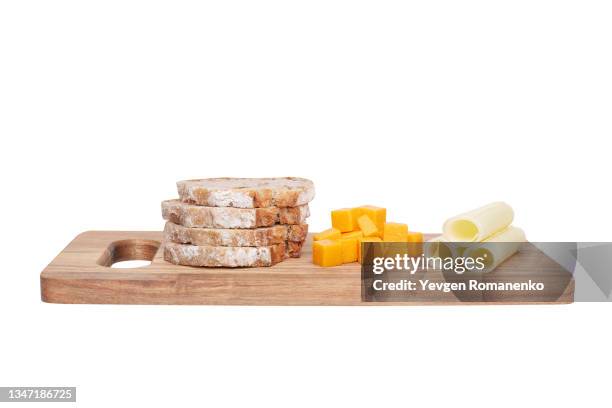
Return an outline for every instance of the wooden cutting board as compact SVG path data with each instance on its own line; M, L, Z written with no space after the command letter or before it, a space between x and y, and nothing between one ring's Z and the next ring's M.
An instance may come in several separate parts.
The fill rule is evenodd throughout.
M418 294L411 302L363 302L361 298L361 268L357 263L324 269L311 263L311 236L305 244L301 258L287 260L271 267L257 268L198 268L175 265L164 261L159 247L162 237L162 232L89 231L78 236L41 272L41 297L44 302L79 304L192 304L219 305L420 305L443 304L465 305L476 304L559 304L573 302L574 282L569 273L532 246L528 246L487 275L498 280L523 278L544 277L553 284L564 282L557 300L534 301L526 294L516 293L474 302L463 302L452 293ZM136 259L152 259L151 265L142 268L126 269L109 268L115 262Z

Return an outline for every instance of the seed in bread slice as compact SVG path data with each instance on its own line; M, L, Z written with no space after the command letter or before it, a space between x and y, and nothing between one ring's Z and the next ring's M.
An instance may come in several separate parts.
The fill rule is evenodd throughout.
M215 178L192 180L177 181L177 188L181 201L200 205L222 207L255 208L268 207L293 207L306 204L314 198L315 191L313 182L307 179L291 177L282 178Z
M233 247L211 246L200 246L184 244L180 244L166 241L163 246L164 248L164 259L174 264L189 266L216 267L252 267L271 266L280 262L287 257L286 245L283 243L267 246L255 247Z
M302 224L310 214L308 205L293 207L280 208L276 207L250 208L215 207L195 205L181 202L180 200L167 200L162 202L162 214L163 218L176 224L192 228L255 228L272 226L277 223L286 224Z

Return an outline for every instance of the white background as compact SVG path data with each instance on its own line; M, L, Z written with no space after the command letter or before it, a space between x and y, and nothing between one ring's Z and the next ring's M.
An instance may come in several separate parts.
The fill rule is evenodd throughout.
M78 406L369 406L383 404L499 406L574 405L587 401L609 404L609 378L600 372L610 366L610 305L451 307L192 307L51 305L40 302L39 273L73 237L84 230L161 230L160 200L175 197L175 181L186 178L222 176L302 176L314 180L318 194L312 205L311 230L326 228L331 208L369 203L386 206L391 220L407 222L413 230L438 231L447 217L497 199L509 202L530 240L610 240L610 149L606 146L612 131L612 8L608 1L305 1L4 1L0 3L0 117L2 197L0 300L0 385L78 386Z

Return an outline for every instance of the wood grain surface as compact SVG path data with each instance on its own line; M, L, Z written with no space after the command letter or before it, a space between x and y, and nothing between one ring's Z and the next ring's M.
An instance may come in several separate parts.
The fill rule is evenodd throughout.
M554 300L534 301L526 294L518 292L493 298L482 298L464 302L452 293L419 294L410 302L363 302L361 298L361 268L357 263L328 268L319 267L311 263L311 236L307 241L301 258L287 260L271 267L255 268L199 268L174 265L163 260L162 251L158 250L162 237L162 232L91 231L78 235L41 273L41 297L44 302L76 304L178 304L225 305L402 305L551 304L572 303L575 284L569 273L530 245L487 275L496 280L543 277L553 284L566 284L560 288L561 296ZM142 268L126 269L109 268L112 263L125 260L153 258L151 265Z

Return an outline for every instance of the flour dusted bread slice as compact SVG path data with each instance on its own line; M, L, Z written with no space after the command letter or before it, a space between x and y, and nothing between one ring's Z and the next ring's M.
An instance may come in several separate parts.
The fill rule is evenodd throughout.
M179 200L167 200L162 202L162 217L168 221L191 228L255 228L272 226L277 223L286 224L302 224L310 214L308 205L282 208L275 207L253 208L213 207L196 205L184 203Z
M287 256L293 258L299 258L304 244L307 238L308 230L308 224L300 224L288 226L288 235L286 243L287 249Z
M215 178L179 181L177 187L181 201L199 205L221 207L254 208L269 207L294 207L308 203L315 197L314 184L308 179L291 177L283 178Z
M275 224L279 218L279 211L278 207L252 208L245 209L241 208L200 206L184 203L179 200L167 200L162 202L162 217L168 221L188 227L213 228L254 228L271 226Z
M286 226L278 225L270 227L251 229L225 229L203 228L188 228L171 222L167 222L164 229L164 239L168 241L197 245L222 246L263 246L281 243L286 241L287 237L287 230Z
M308 232L308 224L297 224L295 225L290 225L286 226L287 228L287 240L293 242L300 242L305 240L307 236Z
M296 242L288 241L287 244L287 255L292 258L299 258L301 255L301 251L305 240Z
M232 247L210 246L199 246L169 242L164 242L164 259L169 262L176 264L188 266L217 267L251 267L270 266L280 262L288 256L285 243L282 243L268 246L254 247Z
M282 224L303 224L310 215L309 205L302 205L294 207L287 207L279 208L279 213L278 222Z
M306 238L308 227L306 224L296 225L276 225L271 227L267 227L251 229L226 229L204 228L188 228L171 222L167 222L164 229L164 239L171 242L198 245L221 246L264 246L276 244L284 242L288 240L294 242L301 242Z

